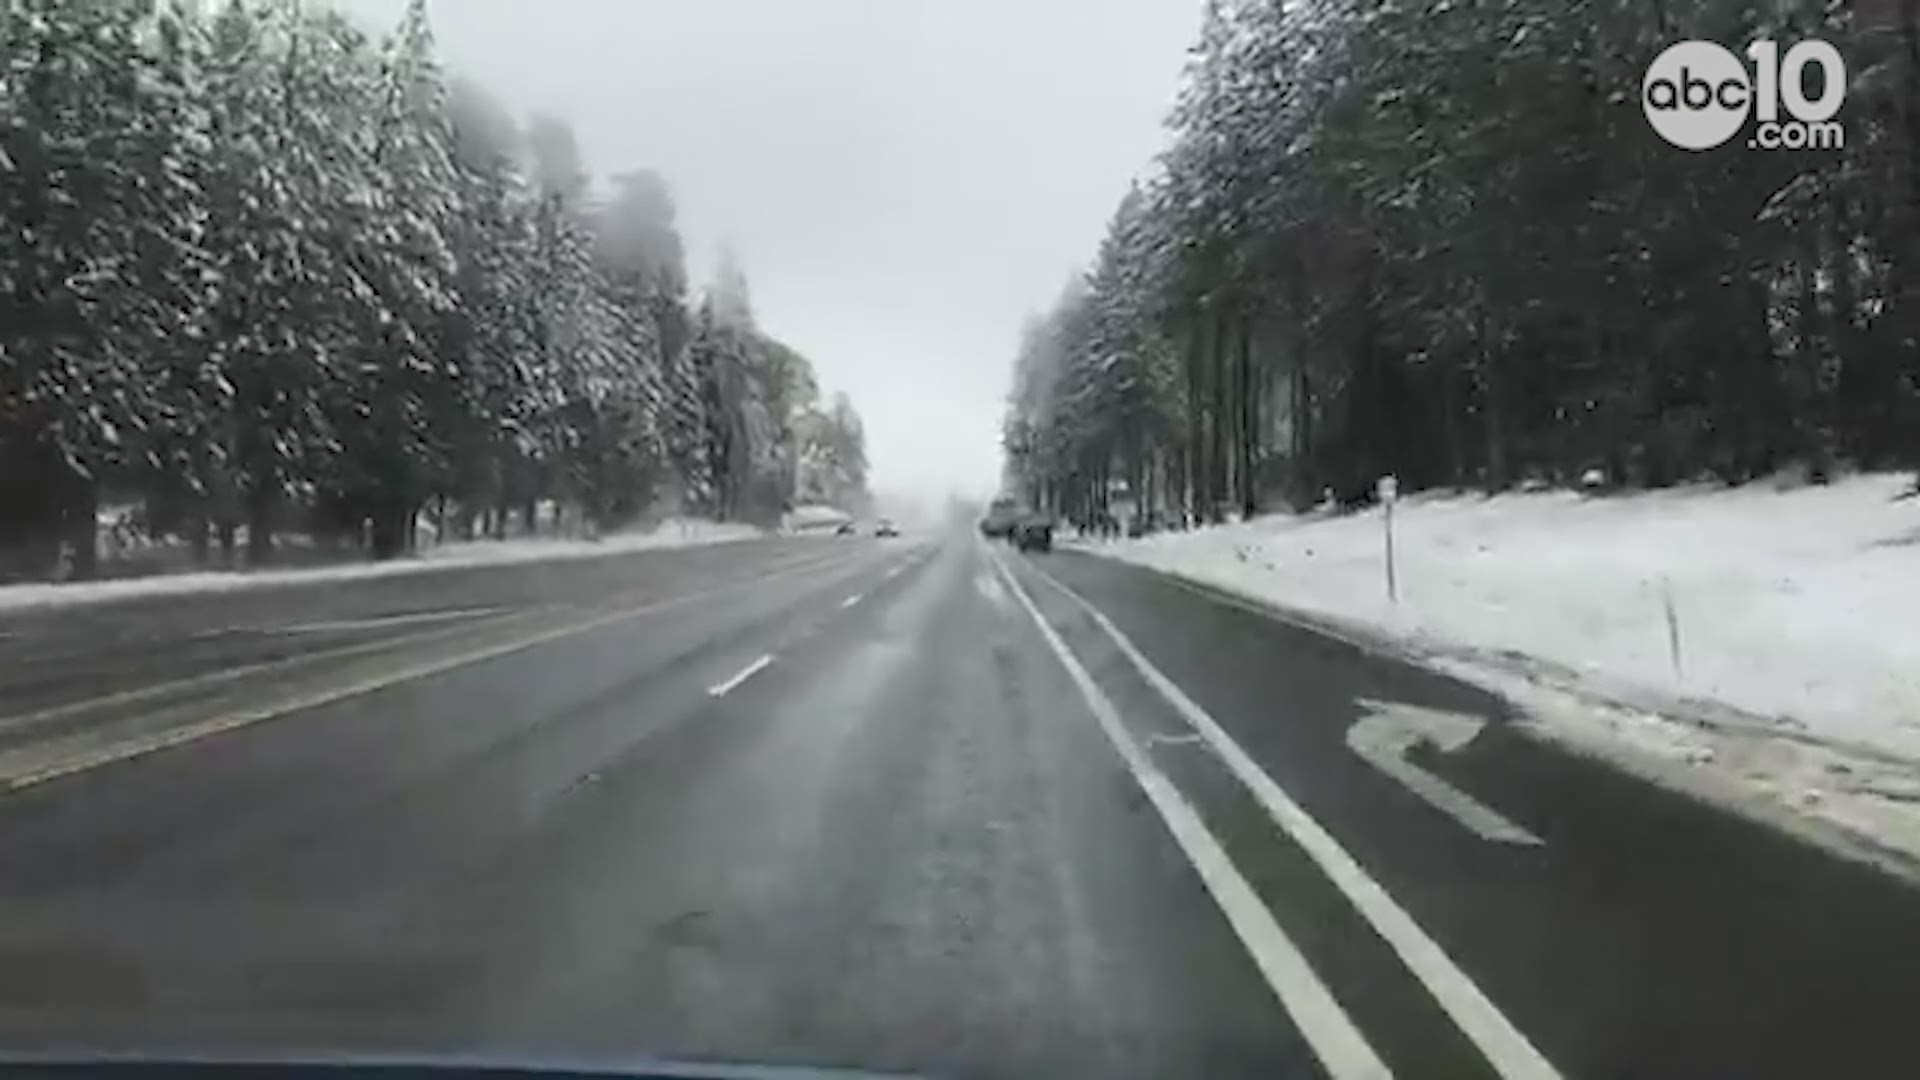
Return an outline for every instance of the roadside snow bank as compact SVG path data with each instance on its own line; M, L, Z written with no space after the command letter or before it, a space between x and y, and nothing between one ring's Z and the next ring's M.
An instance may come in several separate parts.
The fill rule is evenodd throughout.
M1381 511L1334 518L1274 516L1240 524L1101 545L1090 549L1234 592L1408 652L1502 693L1531 715L1542 732L1612 757L1679 761L1692 771L1711 767L1772 800L1920 857L1920 504L1906 475L1870 475L1815 488L1692 488L1598 499L1562 492L1496 496L1424 495L1403 501L1393 513L1399 603L1386 594ZM1839 805L1834 796L1859 795L1872 804Z
M204 571L115 580L59 583L28 583L0 586L0 611L106 602L126 598L212 592L319 581L355 580L417 573L457 566L605 557L638 551L739 541L765 535L753 527L694 519L667 520L648 532L615 533L597 540L524 538L451 542L426 548L414 555L385 562L356 562L294 569L247 571Z

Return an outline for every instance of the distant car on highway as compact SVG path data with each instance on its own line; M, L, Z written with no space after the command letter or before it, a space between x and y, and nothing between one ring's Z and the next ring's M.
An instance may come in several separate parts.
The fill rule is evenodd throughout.
M879 519L875 529L875 536L883 538L897 537L901 534L895 523L888 519Z
M858 530L852 521L841 522L835 531L836 536L850 536L857 535Z
M1033 551L1047 552L1052 550L1054 524L1050 518L1037 514L1026 517L1013 527L1011 538L1017 549L1024 552Z

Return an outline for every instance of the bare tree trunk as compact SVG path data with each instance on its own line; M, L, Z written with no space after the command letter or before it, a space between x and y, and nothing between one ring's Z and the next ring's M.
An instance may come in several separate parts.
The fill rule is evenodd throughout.
M75 476L70 481L62 517L65 543L73 550L72 577L83 580L97 576L99 559L97 518L99 501L98 485L90 478Z
M1486 485L1491 491L1500 491L1510 486L1511 480L1504 422L1503 388L1498 359L1489 351L1484 357L1486 402L1485 415L1486 459L1487 464Z
M1258 431L1257 427L1258 407L1252 345L1253 323L1244 319L1240 339L1239 362L1241 398L1238 421L1239 435L1239 473L1241 481L1241 511L1243 518L1252 518L1258 511L1259 489L1256 471Z
M1133 516L1140 524L1140 532L1146 532L1146 525L1154 516L1154 452L1147 452L1139 457L1139 479L1133 490Z
M1313 502L1313 480L1308 472L1308 364L1305 357L1294 353L1294 367L1286 380L1289 445L1286 469L1291 476L1295 502L1304 505Z
M1226 327L1222 317L1213 316L1210 346L1210 398L1208 432L1208 475L1206 515L1209 522L1217 524L1223 520L1223 508L1226 502L1229 471L1227 456L1227 438L1224 421L1228 413L1229 388L1227 374L1229 356Z
M1203 504L1207 487L1204 439L1204 387L1203 368L1205 352L1204 317L1196 316L1189 338L1187 353L1187 380L1188 386L1187 409L1188 437L1186 452L1186 523L1205 517Z
M1477 344L1480 352L1485 400L1483 409L1487 472L1486 487L1491 491L1505 490L1511 483L1505 425L1505 398L1499 349L1489 345L1485 312L1481 310L1477 323Z
M1168 497L1173 502L1169 512L1180 515L1178 525L1172 525L1170 520L1170 527L1185 529L1185 519L1184 512L1190 500L1190 493L1186 490L1187 472L1184 459L1170 461L1169 468L1173 470L1165 478L1167 482L1178 490L1169 493Z
M255 482L247 501L248 516L247 559L249 565L264 565L272 561L274 512L278 491L278 480L267 470L255 477Z
M210 525L204 511L197 511L188 523L188 538L193 562L199 566L205 566L209 560L212 537Z
M374 508L369 539L369 545L373 558L383 560L393 558L403 552L405 545L405 506L399 501L387 496Z
M1467 472L1466 438L1460 420L1464 407L1463 396L1460 392L1461 377L1455 370L1449 368L1441 374L1443 389L1442 413L1449 464L1448 474L1452 484L1461 485L1465 483Z
M1217 316L1214 361L1215 382L1212 415L1214 436L1213 451L1218 472L1217 489L1213 500L1223 520L1228 508L1235 504L1238 487L1237 460L1238 373L1236 365L1235 322L1228 314Z

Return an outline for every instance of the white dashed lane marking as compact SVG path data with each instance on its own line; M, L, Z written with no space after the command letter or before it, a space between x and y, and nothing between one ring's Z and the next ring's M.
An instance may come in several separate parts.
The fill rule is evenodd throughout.
M749 680L756 674L770 666L774 661L773 654L765 654L760 657L724 681L709 688L708 693L715 698L723 697Z

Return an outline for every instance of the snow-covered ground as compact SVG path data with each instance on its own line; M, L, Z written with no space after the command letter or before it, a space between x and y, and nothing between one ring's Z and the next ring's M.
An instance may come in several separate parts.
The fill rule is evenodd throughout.
M1507 696L1529 716L1534 730L1697 792L1782 811L1920 860L1920 501L1905 474L1854 477L1825 487L1693 488L1595 499L1563 491L1496 496L1424 495L1402 501L1393 514L1398 603L1387 598L1381 510L1336 517L1279 515L1210 529L1093 546L1094 550L1240 593L1373 643L1418 657Z
M693 519L668 520L649 531L614 533L596 540L524 538L451 542L426 548L414 556L383 562L361 562L315 567L251 571L201 571L117 580L58 583L28 583L0 586L0 610L94 603L136 596L170 595L251 588L297 582L372 578L413 573L460 565L540 561L600 557L657 548L680 547L737 541L765 535L750 526Z

